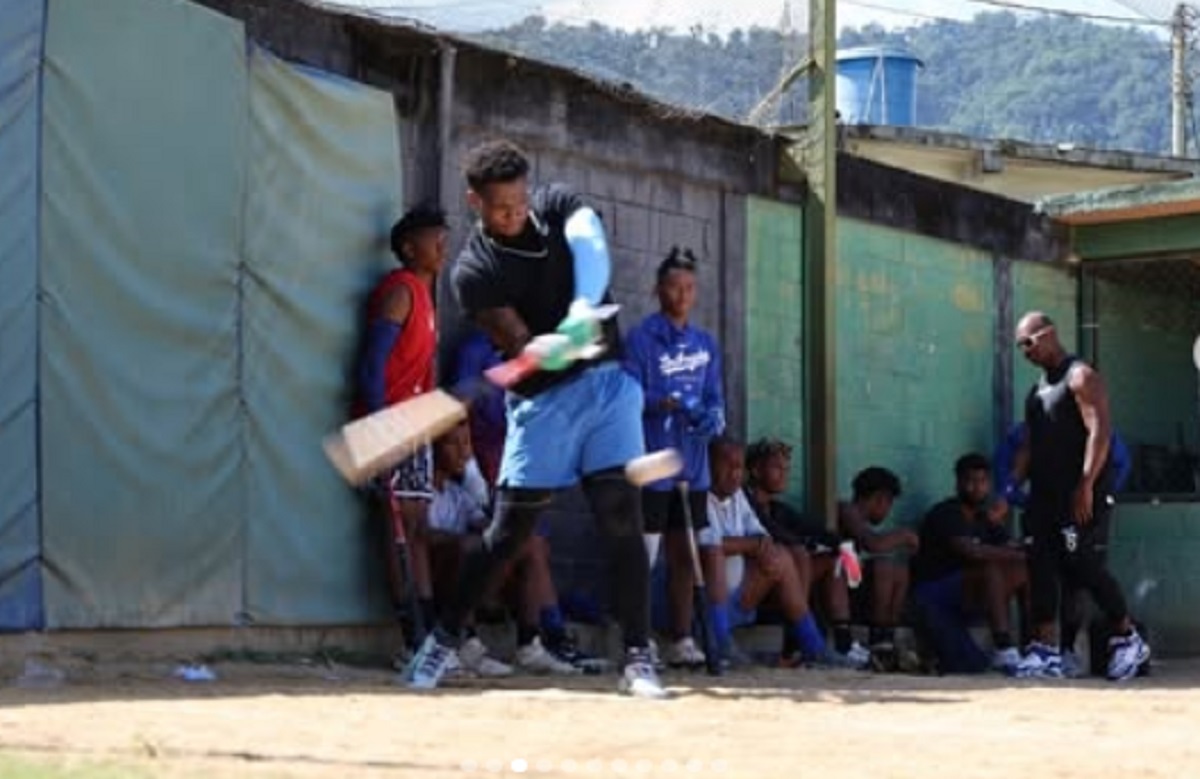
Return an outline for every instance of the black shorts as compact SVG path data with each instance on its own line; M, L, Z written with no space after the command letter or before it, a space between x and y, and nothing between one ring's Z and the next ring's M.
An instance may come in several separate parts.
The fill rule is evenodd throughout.
M678 490L661 491L643 490L644 533L662 533L666 531L683 529L686 525L681 496ZM707 491L690 491L687 496L694 529L699 530L708 527L707 508Z
M1033 500L1022 518L1022 528L1026 543L1033 555L1048 561L1057 561L1059 567L1077 556L1088 556L1104 560L1106 555L1112 507L1106 496L1096 495L1093 500L1093 516L1088 524L1079 527L1071 518L1071 497L1068 495L1057 500Z

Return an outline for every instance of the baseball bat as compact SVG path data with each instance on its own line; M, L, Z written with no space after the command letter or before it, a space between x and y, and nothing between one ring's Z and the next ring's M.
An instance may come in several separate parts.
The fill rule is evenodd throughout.
M685 530L694 577L693 598L694 617L697 623L705 656L706 672L712 676L721 675L722 671L718 648L708 617L708 601L706 585L696 543L692 513L689 498L689 487L687 481L679 481L676 486L682 503L685 522Z
M419 648L424 641L429 627L425 624L416 583L413 577L413 568L410 548L400 502L394 495L389 485L386 505L393 531L393 549L402 583L404 601L403 606L409 613L415 635L411 637L412 645Z

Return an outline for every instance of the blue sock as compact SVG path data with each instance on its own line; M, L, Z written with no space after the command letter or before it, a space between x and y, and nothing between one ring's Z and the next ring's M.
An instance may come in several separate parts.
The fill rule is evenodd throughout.
M827 651L826 643L811 613L792 625L792 631L802 651L806 657L815 658L823 656Z
M709 604L709 611L710 623L717 646L724 648L728 646L731 639L731 620L728 604Z
M541 608L539 616L539 624L544 634L548 640L553 641L565 635L565 625L563 616L560 608L556 605L552 605Z

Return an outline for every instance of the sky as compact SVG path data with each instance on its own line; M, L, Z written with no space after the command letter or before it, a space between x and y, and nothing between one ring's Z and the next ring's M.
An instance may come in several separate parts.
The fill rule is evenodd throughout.
M650 27L669 27L682 32L700 24L705 31L723 34L734 28L752 26L777 27L782 16L786 0L568 0L392 0L330 0L341 4L359 6L415 18L452 31L472 31L514 23L531 14L541 14L554 23L583 24L593 21L628 30ZM917 24L929 17L968 19L980 12L997 9L974 0L838 0L838 27L859 26L873 22L890 28ZM1021 4L1121 17L1166 19L1174 0L1012 0ZM792 16L797 29L806 27L808 0L790 0Z

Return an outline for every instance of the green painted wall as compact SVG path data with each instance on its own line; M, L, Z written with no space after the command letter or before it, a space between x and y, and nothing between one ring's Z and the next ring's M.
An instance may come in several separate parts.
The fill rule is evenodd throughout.
M746 311L747 353L745 361L747 396L747 436L750 441L766 435L781 438L794 446L789 497L802 505L804 494L805 457L803 339L802 210L798 207L751 196L747 201L747 306Z
M1036 310L1043 311L1055 321L1060 337L1069 350L1078 349L1078 282L1075 276L1065 268L1027 262L1015 262L1012 266L1013 326L1024 313ZM1011 352L1013 363L1013 399L1012 418L1013 422L1024 419L1024 401L1029 389L1038 379L1040 371L1024 359L1014 345ZM1012 334L1006 334L1006 342L1012 342Z
M1074 247L1077 254L1084 259L1130 258L1168 252L1195 251L1200 245L1200 216L1189 215L1076 227L1074 231Z
M1155 650L1160 655L1194 655L1200 652L1200 619L1196 606L1200 593L1200 569L1194 563L1200 556L1200 503L1165 503L1161 504L1117 504L1109 553L1111 568L1122 584L1132 612L1149 626Z
M992 451L993 346L996 321L992 258L978 250L852 220L838 220L837 336L838 434L837 472L840 491L848 496L853 475L868 465L882 465L899 473L906 489L895 511L895 521L908 524L919 520L926 509L953 489L952 469L955 458L970 450Z
M1099 280L1096 289L1098 364L1107 382L1114 423L1130 444L1177 445L1181 432L1186 445L1194 451L1200 448L1200 419L1198 413L1197 372L1192 360L1192 344L1200 329L1200 302L1179 294L1173 294Z

